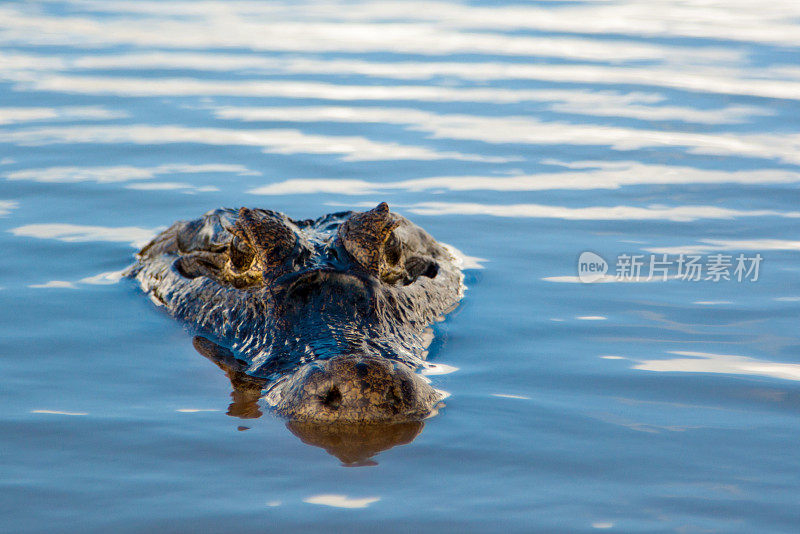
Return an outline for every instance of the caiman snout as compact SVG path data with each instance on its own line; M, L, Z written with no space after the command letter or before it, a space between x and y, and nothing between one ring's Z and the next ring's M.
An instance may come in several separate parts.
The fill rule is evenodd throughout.
M277 385L280 389L267 396L268 400L273 398L275 411L290 419L300 421L337 422L394 422L420 420L428 416L442 398L424 379L414 373L406 365L388 359L362 355L344 355L306 365L285 383Z

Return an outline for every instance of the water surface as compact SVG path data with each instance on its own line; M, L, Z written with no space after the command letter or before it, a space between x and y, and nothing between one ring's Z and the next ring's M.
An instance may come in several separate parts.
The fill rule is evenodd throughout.
M336 3L53 1L0 3L0 243L3 249L0 387L0 512L8 532L293 532L326 530L356 532L794 532L798 523L800 403L800 277L798 223L800 216L800 8L795 1L424 2ZM191 336L120 276L137 248L164 226L220 206L258 206L309 219L333 210L371 208L381 200L469 256L466 299L436 330L429 358L443 373L430 376L435 386L452 394L438 416L397 436L400 444L353 468L274 417L242 418L229 415L230 384L221 372L193 349ZM758 281L666 279L616 280L620 254L676 258L680 255L762 257ZM577 257L589 250L609 262L603 283L580 283Z

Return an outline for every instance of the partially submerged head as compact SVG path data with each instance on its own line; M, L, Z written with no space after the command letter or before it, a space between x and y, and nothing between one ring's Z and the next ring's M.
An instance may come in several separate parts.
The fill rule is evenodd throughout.
M327 360L313 362L305 365L289 378L277 384L265 398L277 413L291 420L333 423L418 421L425 418L433 413L442 398L440 394L405 364L385 358L361 355L340 355Z
M424 330L458 302L462 290L460 269L450 251L409 220L390 211L385 202L368 211L335 213L313 220L295 220L275 211L245 208L216 210L195 221L176 223L140 252L139 277L147 288L155 288L154 295L183 318L235 350L243 374L268 380L266 399L278 413L294 421L339 422L383 422L418 421L433 413L442 397L413 369L421 365L430 337ZM164 269L149 268L162 262Z

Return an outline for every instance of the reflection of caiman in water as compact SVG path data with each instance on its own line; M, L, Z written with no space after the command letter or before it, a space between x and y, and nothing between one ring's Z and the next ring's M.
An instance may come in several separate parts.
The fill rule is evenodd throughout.
M196 349L225 371L234 389L229 415L247 418L261 416L260 405L289 420L287 427L305 442L322 447L349 464L360 463L379 451L413 440L422 428L422 420L436 412L442 396L413 371L422 366L431 337L429 325L455 307L462 294L462 273L450 251L409 220L392 213L384 202L371 211L335 213L313 220L296 221L278 212L257 209L215 210L194 221L175 223L141 250L128 272L154 300L199 332L194 342Z

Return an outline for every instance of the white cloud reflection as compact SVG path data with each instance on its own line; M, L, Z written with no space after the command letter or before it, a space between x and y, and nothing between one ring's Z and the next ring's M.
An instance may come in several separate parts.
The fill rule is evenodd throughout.
M380 501L380 497L376 497L354 498L339 494L321 494L304 498L302 502L340 508L347 508L351 509L360 508L366 508L371 504Z
M161 175L212 173L225 173L241 175L256 175L261 174L242 165L232 164L163 164L153 167L121 166L73 167L52 167L21 170L5 173L5 178L9 180L26 180L45 183L71 183L86 182L109 183L127 182L134 180L149 180Z
M370 120L408 125L412 129L428 133L434 138L475 141L498 144L607 146L618 151L671 147L682 148L695 154L773 159L787 163L800 164L800 134L786 133L739 134L729 133L718 134L646 129L543 121L525 116L506 116L442 115L416 110L369 109L364 112L352 107L346 113L365 116ZM233 130L176 126L131 125L123 127L97 126L35 128L0 134L0 141L26 145L38 145L55 142L124 142L147 143L186 142L227 145L249 145L264 146L266 151L281 153L343 153L346 160L404 159L438 159L447 158L491 161L491 158L452 153L439 153L426 148L375 142L361 137L311 135L295 130ZM144 79L107 79L111 85L123 84L119 91L128 95L132 85L149 94L158 93L168 89L170 83L207 83L188 80L163 80L156 84ZM409 88L352 86L354 93L346 97L357 99L371 93L390 93ZM344 114L341 110L325 108L319 110L311 108L310 114L319 114L322 120ZM88 92L98 92L98 86L90 80L84 80ZM331 98L326 87L316 87L321 90L317 97ZM262 84L271 91L282 82ZM245 84L231 84L236 92L244 89ZM419 86L422 93L440 89ZM299 84L307 88L316 84ZM310 96L296 93L292 97ZM494 91L479 89L462 91ZM297 115L302 116L304 112L301 108Z
M689 37L780 44L788 46L800 45L797 20L800 16L800 7L792 0L778 0L762 4L741 0L720 1L686 0L679 3L669 0L619 0L604 2L565 2L555 7L521 4L490 7L438 1L377 2L360 5L358 9L348 9L345 2L302 2L302 17L341 20L370 21L398 19L433 23L460 29L531 30L585 34L617 34L635 36ZM287 6L240 2L238 12L253 15L279 17L286 16ZM158 2L139 2L112 9L130 13L159 13ZM172 3L172 14L201 15L200 6L184 3ZM97 0L84 3L105 11L108 7Z
M729 355L699 352L679 351L672 351L668 353L685 357L679 358L656 360L638 360L632 368L642 370L661 372L682 372L732 374L762 376L790 380L800 380L800 364L781 363L734 355Z
M599 39L582 35L536 36L489 31L485 26L478 31L454 27L441 21L407 20L355 21L330 13L313 18L313 5L299 6L294 10L282 13L264 5L231 3L226 5L202 2L203 9L198 11L187 3L158 2L158 11L148 13L156 16L146 18L81 16L77 15L51 15L13 5L4 5L0 11L0 42L11 44L96 47L129 46L171 49L212 48L237 48L258 51L312 52L387 52L425 55L484 54L495 56L530 56L613 62L645 60L678 61L730 61L740 57L737 52L719 47L696 47L652 44L636 39ZM130 12L129 8L108 3L94 7L102 12ZM189 16L169 17L170 8ZM297 12L306 10L307 20L297 20ZM450 4L452 9L467 9L457 4ZM357 11L343 5L341 11ZM147 13L134 10L138 16Z
M598 91L573 90L530 90L518 92L519 96L531 101L550 102L549 110L586 116L606 116L632 118L651 121L664 120L675 120L693 123L716 124L730 124L746 122L754 116L774 114L766 108L753 106L727 106L716 109L704 109L663 105L664 97L658 93ZM348 123L384 123L423 126L438 116L417 109L365 107L319 106L243 107L226 106L214 108L214 114L220 118L249 121L320 122L324 121ZM449 89L456 96L458 90Z
M46 289L79 289L78 284L101 285L112 285L117 283L122 279L124 270L114 271L103 272L96 275L85 277L75 282L60 280L52 280L44 283L27 285L31 288Z
M662 184L713 184L726 183L755 184L760 183L775 184L800 183L800 172L774 169L761 169L746 171L707 170L684 166L658 165L645 164L632 161L609 162L595 161L581 161L570 163L544 161L549 164L566 166L575 170L568 172L549 172L532 175L490 176L442 176L396 181L377 182L347 179L293 179L254 188L248 191L252 194L273 195L329 193L349 195L368 195L396 190L417 192L426 191L467 191L478 190L501 191L529 191L563 189L616 189L624 186Z
M75 79L54 76L54 71L112 69L154 69L263 72L274 74L326 75L332 73L406 80L426 80L442 76L474 82L517 80L589 84L596 86L625 84L686 90L694 92L755 96L796 100L800 98L800 71L787 67L761 69L753 65L741 68L716 64L693 66L684 62L679 68L663 65L648 66L634 65L621 66L590 64L553 65L536 63L409 61L374 62L355 59L323 59L299 57L278 58L239 54L222 54L215 52L174 52L166 51L67 58L9 52L0 52L0 74L7 79L28 83L30 87L58 89L60 85L73 92L78 90L86 77ZM231 94L233 84L240 85L239 94L254 96L291 96L291 88L301 90L301 94L313 91L315 86L272 80L277 86L271 91L266 83L252 83L245 80L228 83L206 80L204 85L190 83L193 79L183 79L181 85L185 95L197 94L200 87L206 87L210 94ZM463 100L468 93L430 87L423 100ZM498 101L535 100L536 91L521 91L521 96L513 97L514 91L495 91L472 95L496 94ZM736 114L725 116L714 110L695 110L713 122L728 122L737 120ZM408 95L409 89L398 92L362 91L363 99L373 99L380 95ZM121 90L121 82L113 86L103 83L104 77L93 77L102 92ZM331 99L345 99L345 94L334 85L330 89ZM173 94L177 91L174 80L168 86ZM743 110L758 110L746 105ZM352 86L344 91L354 92Z
M5 77L18 82L15 87L19 90L55 91L75 94L129 96L228 96L267 97L355 101L390 100L404 101L514 103L539 100L540 91L491 88L464 88L427 85L349 85L310 81L260 80L210 80L194 78L156 78L105 76L81 76L48 74L33 76L6 73Z
M84 416L89 415L88 412L74 412L55 410L50 410L40 409L38 410L31 410L30 413L35 414L44 414L57 415L78 416Z
M339 155L346 161L416 160L453 159L487 161L507 161L506 158L483 157L450 152L439 152L421 147L371 141L363 137L349 136L332 136L305 134L296 130L279 129L263 130L236 130L213 128L195 128L176 125L168 126L153 126L141 124L120 126L77 126L30 128L13 132L0 132L0 141L25 146L37 146L60 143L118 144L122 143L143 144L193 143L209 145L230 146L234 145L263 147L264 152L283 154L309 153Z
M699 244L682 246L645 248L645 250L656 254L703 254L714 251L800 251L800 241L772 239L730 240L708 239L701 239Z
M145 182L130 184L125 186L126 189L145 191L181 191L190 193L197 192L209 192L220 191L216 186L207 186L197 187L190 184L178 182Z
M277 3L242 1L234 3L202 2L166 2L146 1L112 4L96 0L81 0L81 7L88 10L125 14L148 15L161 14L186 19L246 16L253 20L264 18L275 20L290 17L301 20L376 21L397 19L444 25L451 28L513 30L526 29L564 33L603 34L609 33L640 36L691 37L719 38L787 45L800 44L796 28L800 9L794 0L778 0L762 4L739 0L720 1L686 0L679 3L668 0L621 0L598 3L568 2L555 7L521 4L491 7L439 1L388 1L359 4L359 9L348 9L352 4L340 1Z
M685 90L695 92L780 98L796 100L800 98L800 70L784 67L761 69L753 64L743 68L715 64L692 65L684 62L678 68L667 65L650 66L581 64L559 65L538 63L411 61L374 62L357 59L322 59L302 57L268 57L245 54L226 54L214 52L173 52L167 51L101 55L69 58L0 51L0 77L28 83L28 87L57 90L60 85L74 93L81 88L80 80L55 76L53 72L66 70L149 69L220 71L242 71L250 73L324 75L332 73L405 80L426 80L439 77L455 78L472 82L515 80L589 84L596 86L625 84ZM200 86L196 80L186 78L181 84L184 96L199 93L199 87L207 88L209 94L233 94L232 85L241 85L238 95L291 97L292 88L307 96L316 86L273 80L275 87L270 91L268 84L242 80L226 83L208 80ZM763 114L763 109L750 106L732 106L726 111L696 109L698 117L691 117L682 107L660 112L649 107L643 110L617 106L615 113L655 120L660 113L671 119L713 123L737 122L750 114ZM499 101L539 100L534 96L548 91L515 91L465 92L431 87L428 92L415 91L425 100L440 101L462 100L470 94L479 97L494 93ZM408 99L409 89L392 92L378 92L362 90L363 99L374 99L382 95L395 95L399 99ZM92 77L101 92L122 91L121 82L111 86L100 77ZM344 99L354 88L337 90L335 85L330 86L330 99ZM164 89L151 89L151 91L177 91L174 80ZM591 114L603 114L603 110L584 107Z
M529 400L532 398L531 397L520 395L515 394L497 393L492 393L494 394L489 394L494 397L501 398L521 400Z
M31 284L27 287L41 289L50 289L54 288L63 289L77 289L77 286L72 282L60 280L53 280L45 283L37 284Z
M46 239L53 239L66 242L125 242L136 248L140 248L148 242L161 228L149 229L137 227L112 227L54 223L44 223L26 225L7 230L16 236Z
M499 205L468 203L425 202L404 206L407 211L422 215L486 215L500 217L515 217L548 218L568 220L663 220L685 222L708 218L715 219L732 219L740 217L758 217L769 216L789 218L800 218L800 212L786 212L770 210L739 210L710 206L677 206L673 207L659 206L642 207L634 206L598 206L578 208L535 204L519 204Z
M16 124L48 120L103 120L125 118L129 114L119 111L114 111L96 106L88 106L86 107L63 107L59 108L51 107L10 107L0 108L0 125Z
M0 217L4 217L11 213L11 211L17 208L19 204L15 201L5 200L0 200Z

